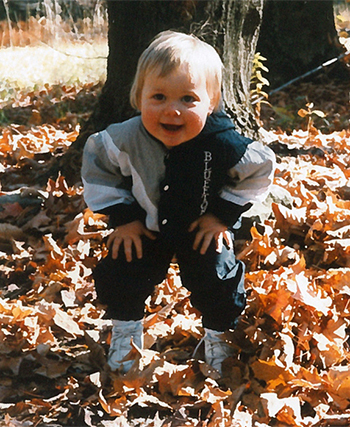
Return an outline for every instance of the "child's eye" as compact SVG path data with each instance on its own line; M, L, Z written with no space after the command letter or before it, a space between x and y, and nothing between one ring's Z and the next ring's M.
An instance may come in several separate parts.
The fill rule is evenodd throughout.
M195 101L195 98L194 97L190 95L187 95L182 98L185 103L191 103Z
M164 100L165 98L166 97L162 94L161 93L153 95L153 99L160 101Z

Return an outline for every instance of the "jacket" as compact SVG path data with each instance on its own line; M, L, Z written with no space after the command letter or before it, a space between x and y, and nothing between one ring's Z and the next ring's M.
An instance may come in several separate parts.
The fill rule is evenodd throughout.
M159 141L152 137L143 126L140 115L124 122L110 125L107 129L89 137L84 148L82 171L85 201L91 210L109 215L112 227L139 219L145 222L146 227L151 230L173 233L180 229L186 228L201 215L210 211L229 227L234 225L242 213L255 202L264 199L273 180L275 160L274 153L267 147L237 133L231 120L225 113L221 112L210 115L202 132L195 138L169 150Z

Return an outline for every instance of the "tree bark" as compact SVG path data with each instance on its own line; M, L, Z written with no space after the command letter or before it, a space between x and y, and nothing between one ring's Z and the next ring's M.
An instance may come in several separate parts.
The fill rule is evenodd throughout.
M344 50L339 42L335 26L333 4L333 0L295 0L291 1L271 0L265 0L262 25L257 48L261 55L267 58L265 65L269 68L269 72L266 76L270 82L270 89L275 88L319 66L329 60L339 56ZM338 62L336 66L326 70L332 70L336 77L335 71L344 72Z
M263 5L263 0L241 1L229 0L222 3L219 8L216 2L216 10L213 10L215 2L210 4L212 18L220 13L222 17L217 21L219 26L215 31L223 34L223 40L216 45L222 52L222 58L224 66L224 76L223 83L224 97L226 109L230 112L239 130L244 134L248 136L256 136L257 124L255 118L255 114L251 103L250 90L250 81L253 61L256 49L262 17Z

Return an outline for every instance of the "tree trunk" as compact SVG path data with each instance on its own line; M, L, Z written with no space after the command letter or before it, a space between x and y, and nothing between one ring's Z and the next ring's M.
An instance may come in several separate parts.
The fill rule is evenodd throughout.
M139 56L155 35L164 30L169 29L188 32L192 32L215 47L221 55L225 68L223 85L226 107L231 113L239 129L250 136L256 128L254 112L250 102L250 76L262 15L263 0L224 0L202 1L189 0L149 1L107 1L109 21L109 31L108 35L109 51L107 70L107 79L101 94L99 102L88 123L77 140L66 155L62 157L59 168L68 181L74 181L76 172L79 172L81 152L88 135L105 128L113 122L119 122L129 118L135 113L129 105L129 93Z
M325 62L338 56L344 51L339 42L335 26L333 4L333 0L310 0L306 1L298 0L289 1L265 0L263 19L257 49L267 60L265 64L269 69L267 77L270 82L270 87L275 88L317 67ZM327 70L335 71L333 67ZM336 67L341 68L337 62Z
M222 52L222 58L224 66L224 75L223 86L226 109L231 112L233 119L241 133L247 136L256 136L257 125L253 108L251 103L250 90L250 83L253 61L256 49L262 17L263 5L263 0L242 1L236 0L223 2L219 8L217 2L211 3L211 17L221 14L216 31L223 34L223 40L218 43L218 47Z
M192 31L211 44L221 53L225 68L224 83L225 100L228 107L239 124L243 123L242 127L252 129L255 124L253 112L250 105L249 87L252 61L255 51L262 14L262 0L247 0L243 2L238 0L217 0L213 1L112 1L108 1L109 29L109 45L110 51L108 61L107 78L98 108L93 116L95 130L103 129L111 123L121 121L131 117L134 113L130 107L128 97L138 58L153 37L161 31L168 29L182 30L187 32Z
M163 30L171 28L184 28L188 30L189 26L193 19L199 19L191 14L197 11L192 8L192 2L184 1L112 1L107 1L109 21L109 31L108 36L109 52L107 68L107 80L103 89L98 107L92 117L94 130L103 129L113 122L119 122L131 117L134 113L129 103L129 94L138 59L141 53L157 33Z

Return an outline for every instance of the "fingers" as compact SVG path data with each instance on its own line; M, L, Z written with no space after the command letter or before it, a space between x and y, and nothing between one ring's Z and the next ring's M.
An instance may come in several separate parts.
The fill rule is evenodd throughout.
M197 220L193 222L190 226L188 230L190 232L194 231L198 226L199 224L199 220Z
M125 256L127 262L131 262L132 260L133 248L135 248L137 259L141 259L143 255L142 248L142 244L141 239L137 236L133 236L133 238L129 237L125 237L121 238L122 237L115 236L113 240L112 239L107 241L107 245L111 251L113 259L117 259L119 254L120 248L123 244Z
M136 251L136 255L138 259L141 259L143 256L142 243L141 238L137 236L133 241L134 246ZM130 250L130 260L127 256L127 260L129 263L132 259L132 253Z
M224 239L220 238L218 240L217 238L216 245L216 252L218 253L222 253L223 245L223 240Z
M213 239L215 235L215 233L209 231L203 230L199 230L196 234L195 239L193 245L193 249L196 250L200 248L200 254L204 255L205 254Z
M203 232L200 231L196 233L193 245L193 249L196 251L198 248L202 240L203 236Z
M133 242L131 238L124 238L124 242L123 240L124 245L124 249L125 257L128 263L132 261L132 252Z
M107 241L107 246L112 252L112 258L115 259L118 257L119 249L120 246L123 240L120 237L116 236L115 232L113 232L109 237Z
M229 250L233 250L233 242L232 235L229 231L225 231L224 234L224 239L226 243L227 247Z
M211 243L214 237L210 234L206 234L204 237L200 250L200 254L203 255L205 254Z
M215 240L216 244L216 251L221 254L224 246L229 250L233 250L233 243L231 235L229 231L219 232L198 231L196 235L194 240L193 249L196 250L200 247L200 254L204 255L208 249L212 241Z
M216 239L216 250L218 253L222 253L222 250L225 244L226 249L233 250L233 241L231 235L229 231L224 231L226 232L221 232Z
M139 260L143 257L142 242L141 236L144 235L152 240L156 239L156 235L149 230L140 222L137 221L132 223L127 224L116 229L109 237L107 241L107 245L110 250L113 259L117 259L119 254L120 247L123 246L125 255L127 262L131 262L133 257L133 250L135 247L136 256Z
M145 227L144 234L144 235L152 240L155 240L157 238L155 234L146 228Z

